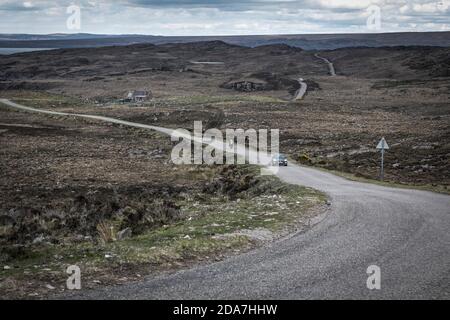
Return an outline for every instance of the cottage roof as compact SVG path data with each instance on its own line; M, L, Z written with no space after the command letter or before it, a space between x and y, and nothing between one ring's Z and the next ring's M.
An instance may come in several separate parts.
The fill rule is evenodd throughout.
M138 96L146 96L148 95L146 91L136 90L138 91L134 91L133 94L135 97Z

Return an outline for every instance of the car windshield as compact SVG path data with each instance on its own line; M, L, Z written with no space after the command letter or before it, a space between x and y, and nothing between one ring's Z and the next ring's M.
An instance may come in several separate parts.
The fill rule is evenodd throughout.
M282 155L278 154L280 155L275 155L273 158L273 159L278 160L286 160L286 156L284 155Z

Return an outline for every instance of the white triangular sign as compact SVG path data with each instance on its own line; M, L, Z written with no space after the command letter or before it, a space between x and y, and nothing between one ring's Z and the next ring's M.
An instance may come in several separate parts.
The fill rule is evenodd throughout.
M384 137L379 141L379 142L376 148L379 149L385 149L385 150L389 149L389 147Z

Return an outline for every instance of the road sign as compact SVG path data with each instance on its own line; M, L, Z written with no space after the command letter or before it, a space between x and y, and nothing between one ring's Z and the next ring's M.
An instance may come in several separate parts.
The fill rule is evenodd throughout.
M379 149L383 150L382 149L388 150L389 148L389 147L384 137L379 141L379 142L376 148Z
M384 137L383 137L379 142L376 148L380 150L381 150L381 163L380 176L380 180L383 180L384 178L384 151L389 149L389 147Z

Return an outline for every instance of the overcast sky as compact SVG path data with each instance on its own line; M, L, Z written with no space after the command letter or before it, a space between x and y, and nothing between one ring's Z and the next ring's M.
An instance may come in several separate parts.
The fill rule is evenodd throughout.
M0 33L75 33L79 32L113 34L192 35L278 34L372 32L417 31L450 31L450 0L333 0L166 0L162 1L150 0L68 0L28 0L24 1L10 0L0 0ZM71 4L81 7L81 29L68 29L67 20L69 16L67 9ZM381 29L374 30L367 27L367 18L376 16L373 5L380 7Z

